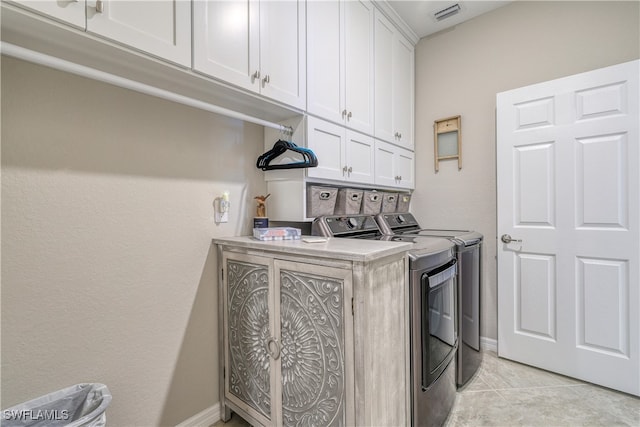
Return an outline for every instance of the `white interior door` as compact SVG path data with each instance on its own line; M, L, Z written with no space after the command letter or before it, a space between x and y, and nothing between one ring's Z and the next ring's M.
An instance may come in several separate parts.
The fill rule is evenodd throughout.
M638 128L639 60L497 94L497 150L498 236L509 235L515 240L506 244L498 237L498 352L500 356L640 396L640 208L640 157Z

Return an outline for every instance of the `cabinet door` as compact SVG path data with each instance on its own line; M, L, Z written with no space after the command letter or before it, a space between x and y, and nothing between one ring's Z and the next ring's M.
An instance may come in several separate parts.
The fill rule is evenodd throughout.
M17 1L8 1L20 7L35 11L62 22L67 23L80 28L85 29L86 24L85 15L85 1L75 1L71 0L65 1L37 0L21 0Z
M271 98L301 109L306 107L306 37L305 0L281 1L266 0L260 2L260 45L261 93Z
M115 0L101 1L87 0L87 31L97 34L142 51L187 67L191 67L191 4L190 0L144 1L119 1Z
M344 77L342 36L343 32L343 2L337 1L308 1L307 7L307 110L311 113L337 123L342 122L344 118L342 114L344 107Z
M275 359L271 356L269 346L277 346L277 328L273 308L273 260L269 258L229 253L225 252L223 256L223 287L225 336L224 341L225 373L225 398L244 410L251 416L265 425L275 425L277 406L272 397L273 391L278 388L274 373L278 370Z
M393 58L393 52L395 29L389 20L376 10L375 17L374 39L375 49L375 86L374 96L375 100L374 104L375 114L375 137L390 142L394 141L393 114Z
M393 117L394 135L396 143L402 146L410 149L414 148L414 80L414 48L410 42L397 33L394 40L393 73Z
M206 0L194 0L193 5L193 66L195 70L246 89L258 91L260 82L259 45L259 6L256 1L244 0L230 1Z
M415 186L415 161L414 152L407 149L397 148L394 162L398 179L397 186L399 187L413 189Z
M365 0L345 1L345 40L344 44L345 72L345 107L347 112L346 125L351 128L369 134L373 134L373 94L374 82L373 78L374 66L373 56L374 52L373 47L374 5L370 2Z
M352 365L354 356L348 345L352 343L353 318L351 308L352 272L348 270L316 265L275 260L275 269L278 319L279 317L280 357L278 366L281 383L282 418L278 424L286 426L309 425L335 426L354 425L353 409L347 409L346 400L353 397Z
M397 175L394 165L395 147L393 145L379 141L375 141L375 184L385 186L396 186L398 182Z
M374 159L374 142L373 138L347 129L345 142L347 169L346 177L349 181L361 183L374 183L375 178L374 173L375 164Z
M313 168L308 168L307 173L309 177L313 177L338 180L343 180L346 176L347 165L345 149L345 130L343 127L309 116L307 123L308 129L307 140L308 148L314 151L318 159L318 166Z
M414 188L415 184L415 169L414 152L382 141L375 141L375 183L379 185L402 188Z

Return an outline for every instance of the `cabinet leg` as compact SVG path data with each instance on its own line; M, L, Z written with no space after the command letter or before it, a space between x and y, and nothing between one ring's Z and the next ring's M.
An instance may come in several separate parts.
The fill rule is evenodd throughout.
M226 405L223 404L225 403L221 403L221 412L220 410L221 416L221 420L225 422L228 422L231 418L231 409Z

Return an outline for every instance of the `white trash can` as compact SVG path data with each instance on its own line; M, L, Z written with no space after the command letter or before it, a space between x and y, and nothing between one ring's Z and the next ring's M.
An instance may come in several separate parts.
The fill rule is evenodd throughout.
M86 383L72 386L11 407L3 410L0 425L4 427L100 427L106 426L106 416L105 411L111 401L112 397L108 389L105 385L97 383Z

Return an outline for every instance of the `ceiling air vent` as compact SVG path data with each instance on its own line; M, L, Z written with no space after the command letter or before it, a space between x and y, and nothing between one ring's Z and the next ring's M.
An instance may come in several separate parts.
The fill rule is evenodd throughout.
M433 15L436 20L437 21L441 21L454 15L460 12L461 8L459 4L455 4L451 6L449 6L441 10L434 12Z

